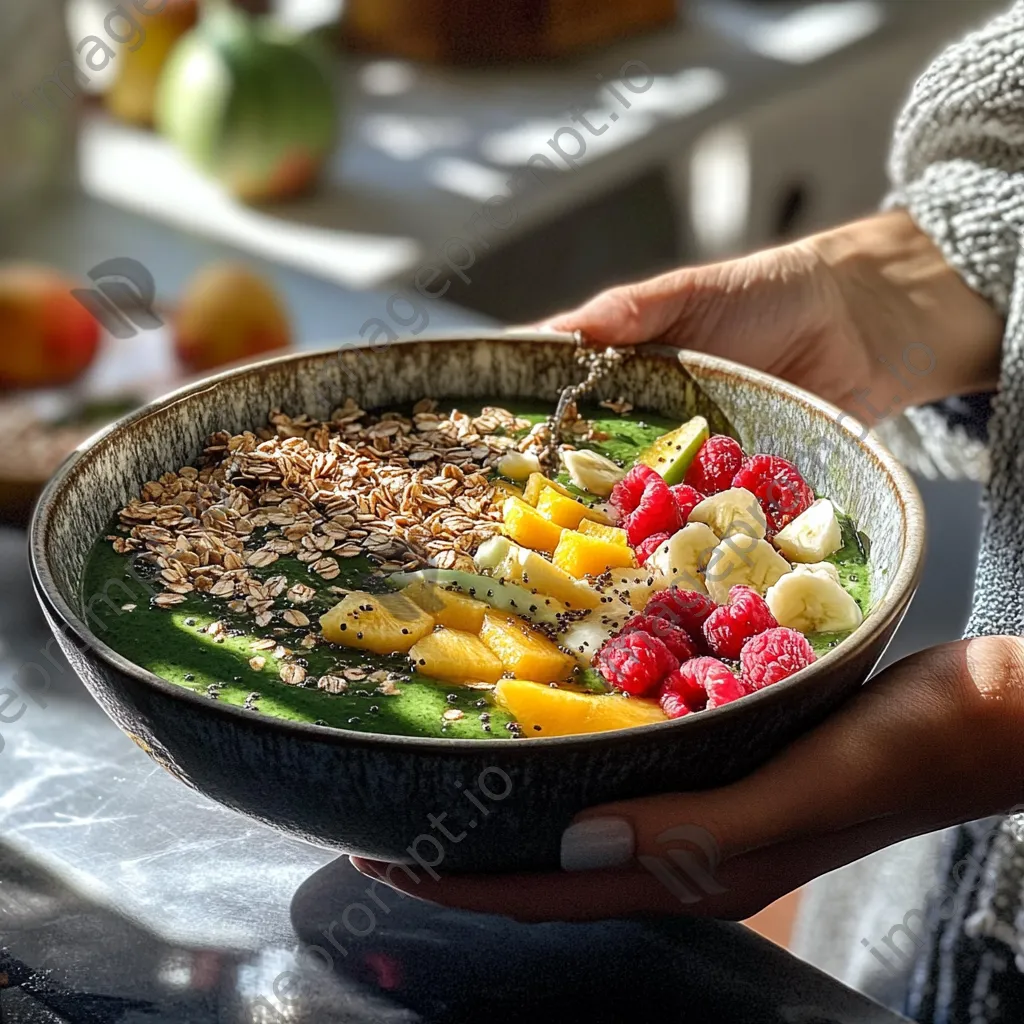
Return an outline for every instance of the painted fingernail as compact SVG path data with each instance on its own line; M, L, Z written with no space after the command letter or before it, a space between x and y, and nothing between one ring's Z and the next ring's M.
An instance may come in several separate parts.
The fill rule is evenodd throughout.
M635 837L633 827L628 820L620 818L591 818L573 824L563 833L561 845L561 866L564 871L582 871L621 866L632 860L635 852Z

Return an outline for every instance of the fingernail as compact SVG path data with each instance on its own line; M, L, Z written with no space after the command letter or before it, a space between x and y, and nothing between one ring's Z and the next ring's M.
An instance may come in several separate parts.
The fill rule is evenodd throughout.
M562 869L566 871L581 871L620 866L632 861L635 850L635 837L632 825L628 820L620 818L591 818L573 824L563 832L560 857Z
M384 880L384 866L378 862L364 858L354 856L349 858L353 866L358 871L366 876L380 880Z

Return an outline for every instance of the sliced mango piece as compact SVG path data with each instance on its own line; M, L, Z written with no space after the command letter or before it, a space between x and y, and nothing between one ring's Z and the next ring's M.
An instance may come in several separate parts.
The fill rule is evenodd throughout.
M499 703L506 707L521 725L523 737L561 736L601 732L653 724L669 720L657 703L637 698L627 698L620 695L594 695L556 688L530 681L503 679L496 687L495 696Z
M561 650L522 619L516 616L505 616L494 613L487 613L480 634L480 639L500 661L505 671L517 678L552 682L565 681L571 677L575 668L575 659Z
M545 597L573 609L593 610L601 603L601 597L594 589L573 577L540 554L517 545L512 544L506 556L493 572L498 579L519 585L541 597Z
M591 536L599 537L614 544L628 547L628 536L625 530L617 527L604 525L590 519L583 519L578 528L579 532Z
M535 507L542 492L546 489L550 489L568 498L572 497L571 492L563 485L554 480L548 478L542 473L537 472L531 474L527 480L523 496L525 501Z
M544 489L539 496L536 508L539 514L562 527L575 530L584 519L590 519L603 525L611 525L609 518L603 513L573 498L559 494L550 489Z
M452 683L466 683L481 682L493 684L501 678L504 670L501 661L475 634L455 629L441 628L419 640L411 649L409 654L417 671L429 677Z
M434 619L413 601L401 594L387 594L379 595L356 591L351 593L320 618L321 627L325 640L355 648L369 650L382 655L406 652L419 640L434 629Z
M456 590L449 590L427 581L420 579L405 588L402 593L430 615L438 625L475 634L479 632L488 605Z
M564 530L553 556L552 563L578 579L588 576L599 576L613 568L634 567L636 563L632 549L628 547L612 543L599 537L591 536L572 530Z
M538 513L537 509L524 501L511 496L505 501L503 509L504 532L518 544L531 549L552 554L559 543L562 532L562 528Z

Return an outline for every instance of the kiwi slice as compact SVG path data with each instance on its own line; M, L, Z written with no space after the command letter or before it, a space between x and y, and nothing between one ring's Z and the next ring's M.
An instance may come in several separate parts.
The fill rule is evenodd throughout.
M709 429L707 421L704 417L696 416L675 430L661 436L640 454L638 461L652 468L660 474L668 485L674 485L682 482L689 467L698 451L709 437Z

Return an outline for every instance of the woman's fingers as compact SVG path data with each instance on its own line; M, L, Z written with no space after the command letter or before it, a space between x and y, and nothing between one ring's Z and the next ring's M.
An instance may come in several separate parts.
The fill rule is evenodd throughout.
M643 915L690 915L742 920L814 878L911 835L897 819L886 819L836 833L771 846L719 863L705 859L701 843L672 841L659 851L620 869L522 874L507 876L444 876L434 879L417 871L353 857L353 863L365 876L384 882L415 898L462 910L503 915L523 922L596 920Z
M683 344L677 335L680 321L702 294L704 304L713 293L701 284L707 278L710 268L680 270L646 281L611 289L598 295L579 308L556 316L544 326L561 331L581 331L589 342L601 345L629 345L658 340L670 340L676 344Z

